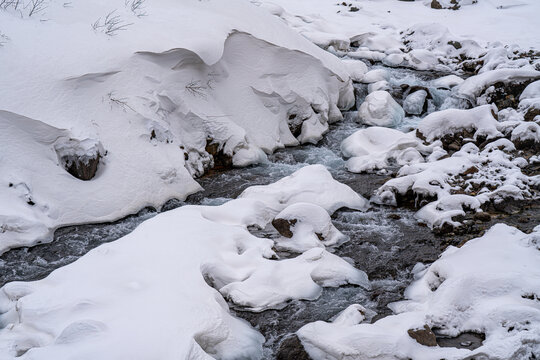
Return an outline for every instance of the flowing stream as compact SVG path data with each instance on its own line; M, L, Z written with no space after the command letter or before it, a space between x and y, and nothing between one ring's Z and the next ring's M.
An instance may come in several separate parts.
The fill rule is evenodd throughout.
M382 207L375 207L366 212L340 210L334 214L333 221L336 227L350 238L348 242L329 250L353 263L358 268L365 271L372 282L372 290L366 291L356 287L325 288L321 297L314 301L293 301L284 309L253 313L231 306L232 311L238 316L247 320L266 337L265 358L275 358L282 341L309 321L328 320L351 304L358 303L369 309L368 320L373 321L391 313L386 304L403 298L403 291L412 279L410 270L417 262L430 263L450 244L458 245L466 236L443 237L434 235L430 230L417 224L413 209L397 209ZM319 144L282 149L270 156L267 164L212 173L198 180L205 190L191 196L184 202L172 200L165 204L161 212L186 204L216 205L236 197L248 186L271 183L308 164L324 164L337 180L348 185L367 199L390 175L354 174L346 171L340 149L341 141L361 127L355 121L356 111L346 112L343 121L330 126L330 130ZM137 225L159 213L154 209L149 208L112 223L71 226L59 229L54 233L54 242L29 248L14 249L0 256L0 286L10 281L21 280L29 281L44 278L55 269L72 262L100 244L116 240L132 231ZM386 68L391 74L390 82L396 92L404 84L429 87L429 80L442 75L426 72ZM429 88L433 97L429 111L434 111L444 107L459 106L459 102L451 101L449 91ZM278 233L270 226L262 230L252 230L255 235L273 238ZM357 104L361 103L367 94L367 85L356 84ZM419 118L407 118L402 130L412 130ZM296 256L292 254L279 253L282 258Z

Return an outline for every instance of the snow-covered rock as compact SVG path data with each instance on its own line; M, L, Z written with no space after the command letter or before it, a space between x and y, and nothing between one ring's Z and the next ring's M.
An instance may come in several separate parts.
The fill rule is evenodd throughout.
M341 243L346 240L346 236L341 233L332 223L330 216L326 210L320 206L308 203L296 203L287 207L277 215L271 223L283 237L277 240L277 246L283 249L301 252L308 250L315 247L322 247L335 245Z
M419 115L423 113L424 109L424 105L426 104L426 100L428 93L424 90L418 90L413 92L406 97L403 103L403 107L404 111L408 114L415 115Z
M421 137L426 139L429 142L439 139L447 135L451 135L466 130L473 133L473 138L476 139L481 136L487 139L495 138L503 135L499 130L499 123L494 117L497 113L496 107L492 105L484 105L469 110L449 109L436 112L428 115L418 124L417 131Z
M443 77L437 78L438 79L432 81L432 85L437 88L448 89L450 89L456 86L461 84L464 80L456 75L448 75Z
M497 83L502 83L506 84L513 83L517 83L535 80L540 78L540 72L529 67L519 68L499 69L488 71L482 73L468 78L456 88L459 94L473 100L489 87Z
M428 147L423 145L419 138L415 137L414 132L406 133L393 129L381 127L371 127L359 130L344 140L341 145L341 150L344 156L348 158L346 165L348 170L355 173L368 172L384 169L391 165L402 165L412 164L424 161L423 157L420 152L427 154L432 150Z
M374 83L381 81L386 81L389 79L389 75L387 71L384 69L375 69L367 72L362 79L362 82L365 83L369 84Z
M373 126L394 127L398 126L403 120L405 114L402 108L392 97L387 91L378 90L370 93L360 107L358 111L358 118L360 123Z
M249 187L238 197L244 199L255 199L266 202L270 208L274 209L276 215L286 207L286 206L301 202L307 202L318 205L326 210L330 214L341 208L347 208L365 211L369 206L369 202L346 185L340 183L334 180L332 176L324 166L320 165L310 165L302 168L291 175L269 185ZM329 191L320 191L324 189Z
M405 293L407 300L391 304L391 309L397 314L386 317L371 324L362 322L362 315L357 313L355 318L349 316L350 321L337 321L330 323L319 321L305 325L297 333L308 354L315 359L343 359L348 357L365 359L398 358L408 358L426 360L442 358L449 359L480 358L485 357L497 359L526 359L540 353L540 312L537 305L540 290L539 247L540 231L538 227L530 234L525 234L514 228L500 224L490 229L483 237L471 240L459 248L451 246L442 254L440 258L426 269L418 268L415 274L415 280L407 289ZM409 335L408 330L425 327L436 328L439 333L451 337L467 332L483 333L486 337L481 346L473 350L462 348L431 346L423 346ZM345 312L354 314L353 308L348 308Z

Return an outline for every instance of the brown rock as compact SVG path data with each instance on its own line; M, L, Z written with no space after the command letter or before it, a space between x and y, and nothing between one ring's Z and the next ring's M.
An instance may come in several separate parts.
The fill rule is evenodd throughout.
M82 156L71 155L62 157L62 161L67 172L78 179L86 181L92 179L96 174L101 156L98 152L94 157Z
M478 212L474 214L474 219L477 220L484 222L487 222L491 220L491 215L485 212Z
M291 238L293 235L291 228L293 226L297 223L296 219L289 220L277 218L272 221L272 224L277 231L283 236L289 238Z
M437 346L436 336L435 335L427 324L421 329L409 329L408 332L409 336L414 339L420 344L426 346Z
M431 8L436 9L443 9L442 5L436 0L432 0L431 4Z
M473 166L469 168L464 172L463 171L463 175L468 175L476 173L479 171L477 167Z

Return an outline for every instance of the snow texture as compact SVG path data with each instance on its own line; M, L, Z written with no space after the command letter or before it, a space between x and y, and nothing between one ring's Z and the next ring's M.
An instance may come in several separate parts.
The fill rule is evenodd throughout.
M349 307L331 323L319 321L305 325L297 333L312 359L399 359L408 358L422 360L443 358L448 359L480 358L501 359L527 359L540 352L540 312L537 305L540 288L540 269L537 265L540 261L540 231L538 227L529 235L507 225L499 224L491 228L483 237L471 240L459 248L451 246L429 268L419 264L413 269L415 280L405 291L406 300L389 305L396 314L379 320L372 324L363 323L362 307L358 305ZM442 334L453 337L465 332L483 333L486 337L481 346L474 350L421 345L408 335L408 330L423 328L424 324L437 329Z
M321 293L323 286L357 285L369 288L368 276L344 260L320 248L313 248L294 258L279 260L273 250L273 241L251 235L247 228L254 225L264 226L279 212L304 218L307 226L316 207L329 216L319 205L331 213L342 206L356 208L364 206L366 201L346 186L335 181L324 167L315 165L304 168L275 184L247 189L242 198L217 206L186 206L163 213L143 223L130 234L114 242L102 245L71 264L56 270L43 280L32 282L11 282L0 289L0 358L55 359L115 359L123 358L196 359L259 359L262 355L263 337L245 322L231 316L223 296L240 306L253 311L284 307L290 299L316 299ZM313 230L330 236L334 228L329 224L313 224Z

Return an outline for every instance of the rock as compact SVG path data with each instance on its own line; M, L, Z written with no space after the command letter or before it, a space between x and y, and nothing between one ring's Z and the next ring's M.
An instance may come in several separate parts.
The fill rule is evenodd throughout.
M220 144L213 142L213 139L209 138L206 145L205 149L208 154L212 155L213 159L213 168L218 169L225 169L232 168L233 165L232 156L228 155L223 152L223 148Z
M358 112L358 118L360 123L373 126L394 127L400 124L404 120L405 113L401 106L396 102L388 92L384 91L374 91L367 96L365 100L361 105Z
M523 91L532 81L531 79L530 81L518 82L507 82L509 83L499 82L495 83L494 85L486 90L486 101L489 103L494 103L499 110L510 107L511 108L517 108L519 104L519 98Z
M420 344L426 346L437 346L436 336L435 335L432 331L428 325L424 325L423 329L409 329L408 332L409 336L414 339Z
M286 338L281 343L278 351L276 357L277 360L311 360L311 358L305 350L300 340L296 334L294 334Z
M403 103L403 107L404 111L408 114L415 115L420 115L427 110L427 104L426 100L429 94L424 90L418 90L408 95Z
M374 83L380 81L386 80L390 79L387 71L383 69L376 69L370 71L366 73L362 79L363 84L364 83L369 83L367 84Z
M99 141L92 139L79 140L75 139L69 139L65 140L59 140L55 145L55 150L60 162L68 173L81 180L87 181L92 179L96 174L100 160L106 153Z
M524 115L524 120L527 121L534 121L535 117L540 115L540 104L536 104L533 106L529 107Z
M400 65L403 61L404 59L403 55L396 53L392 54L391 54L385 57L382 61L384 65L392 67L396 67Z
M285 219L277 218L272 221L272 223L273 227L283 236L288 238L292 238L293 234L291 227L292 227L297 223L296 219L287 220Z
M463 171L462 175L468 175L476 173L479 171L477 167L475 166L473 166L469 168L464 172Z
M474 220L477 220L483 222L489 222L491 219L491 215L485 212L478 212L474 214Z
M289 129L294 137L298 137L301 134L303 121L301 117L296 114L289 114L288 117L287 122Z
M432 0L431 4L431 8L436 9L443 9L442 5L436 0Z

